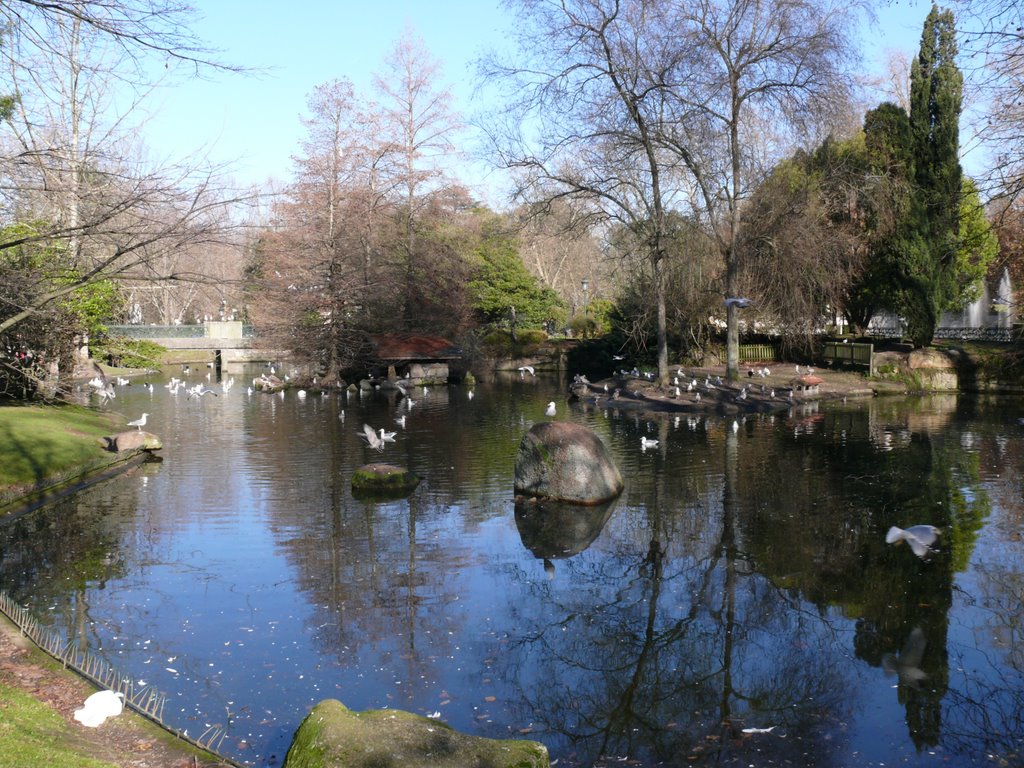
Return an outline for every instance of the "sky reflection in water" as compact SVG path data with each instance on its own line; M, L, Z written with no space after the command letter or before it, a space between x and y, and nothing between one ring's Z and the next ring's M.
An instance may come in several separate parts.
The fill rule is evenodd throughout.
M258 766L280 765L295 728L313 703L332 696L353 709L393 707L434 715L469 734L540 739L564 767L632 757L641 765L745 764L980 764L1020 761L1024 690L1021 466L1024 432L1005 415L1018 404L967 399L882 400L747 419L735 433L729 420L591 411L561 403L556 382L515 377L485 385L415 391L412 410L379 393L357 396L246 396L244 384L218 398L186 399L134 386L121 389L115 404L130 419L145 409L165 444L164 459L86 491L68 501L0 527L0 587L128 674L169 694L166 719L196 736L212 723L228 727L223 752ZM576 520L512 503L512 466L520 438L555 397L560 417L591 426L611 448L627 482L626 492L615 504ZM426 479L409 499L376 503L355 500L349 486L352 468L379 458L356 435L363 423L399 431L382 459L409 467ZM886 530L925 522L942 527L935 556L919 560L906 544L885 545ZM640 435L660 440L656 449L639 450Z

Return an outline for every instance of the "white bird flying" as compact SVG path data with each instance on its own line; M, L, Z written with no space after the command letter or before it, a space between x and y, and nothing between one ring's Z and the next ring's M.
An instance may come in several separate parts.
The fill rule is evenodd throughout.
M886 535L886 543L891 544L906 541L916 556L923 558L934 551L931 546L936 540L941 531L934 526L926 524L918 524L905 529L893 526L888 531Z
M116 393L112 384L107 379L101 368L94 362L93 367L96 376L90 380L89 385L95 389L100 398L101 405L116 397Z
M201 384L198 384L188 390L188 399L195 397L201 397L207 394L211 394L215 396L220 396L217 392Z
M372 448L380 452L382 452L384 448L384 441L373 428L364 423L362 432L357 432L367 443Z
M398 432L392 431L387 431L383 428L379 428L379 434L382 442L395 442L395 437Z
M532 376L535 376L535 371L533 366L528 365L524 365L519 367L518 369L521 374L528 373Z

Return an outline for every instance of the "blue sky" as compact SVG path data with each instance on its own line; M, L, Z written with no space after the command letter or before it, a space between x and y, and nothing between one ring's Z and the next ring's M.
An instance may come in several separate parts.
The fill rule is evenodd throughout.
M263 74L244 76L221 74L211 79L192 81L166 89L156 97L158 113L143 130L147 142L155 156L176 158L207 149L214 160L235 163L235 179L242 184L259 184L270 178L286 181L291 169L290 159L303 132L300 121L308 94L316 85L337 77L348 77L359 91L369 90L371 80L407 24L424 40L432 55L443 63L442 77L453 88L461 112L471 113L472 63L485 48L501 45L507 38L508 19L498 0L302 0L285 5L278 0L192 0L204 19L193 29L231 64L266 70ZM931 2L904 0L886 4L883 0L878 28L864 33L869 64L880 61L885 48L917 50L922 23Z

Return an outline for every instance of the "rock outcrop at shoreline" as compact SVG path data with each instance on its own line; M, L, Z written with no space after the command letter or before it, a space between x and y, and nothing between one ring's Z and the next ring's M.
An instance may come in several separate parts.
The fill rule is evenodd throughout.
M149 432L140 430L128 430L120 433L102 438L101 442L107 450L118 453L137 450L154 451L163 449L163 444L159 437Z

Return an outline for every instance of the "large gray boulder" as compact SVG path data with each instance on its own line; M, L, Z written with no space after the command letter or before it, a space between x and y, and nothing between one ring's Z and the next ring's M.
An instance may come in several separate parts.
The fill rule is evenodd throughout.
M598 504L617 497L624 487L623 480L606 447L597 435L586 427L568 422L553 421L535 424L521 441L516 458L514 485L516 494L529 497L552 499L578 504Z
M153 451L162 449L162 442L157 436L149 432L140 430L128 430L102 439L107 449L114 452L122 452L140 450Z
M373 710L358 712L350 710L337 700L327 699L316 705L297 730L284 762L284 768L378 768L385 766L408 768L466 768L472 766L492 768L548 768L550 764L547 749L536 741L488 739L461 733L441 722L401 710Z

